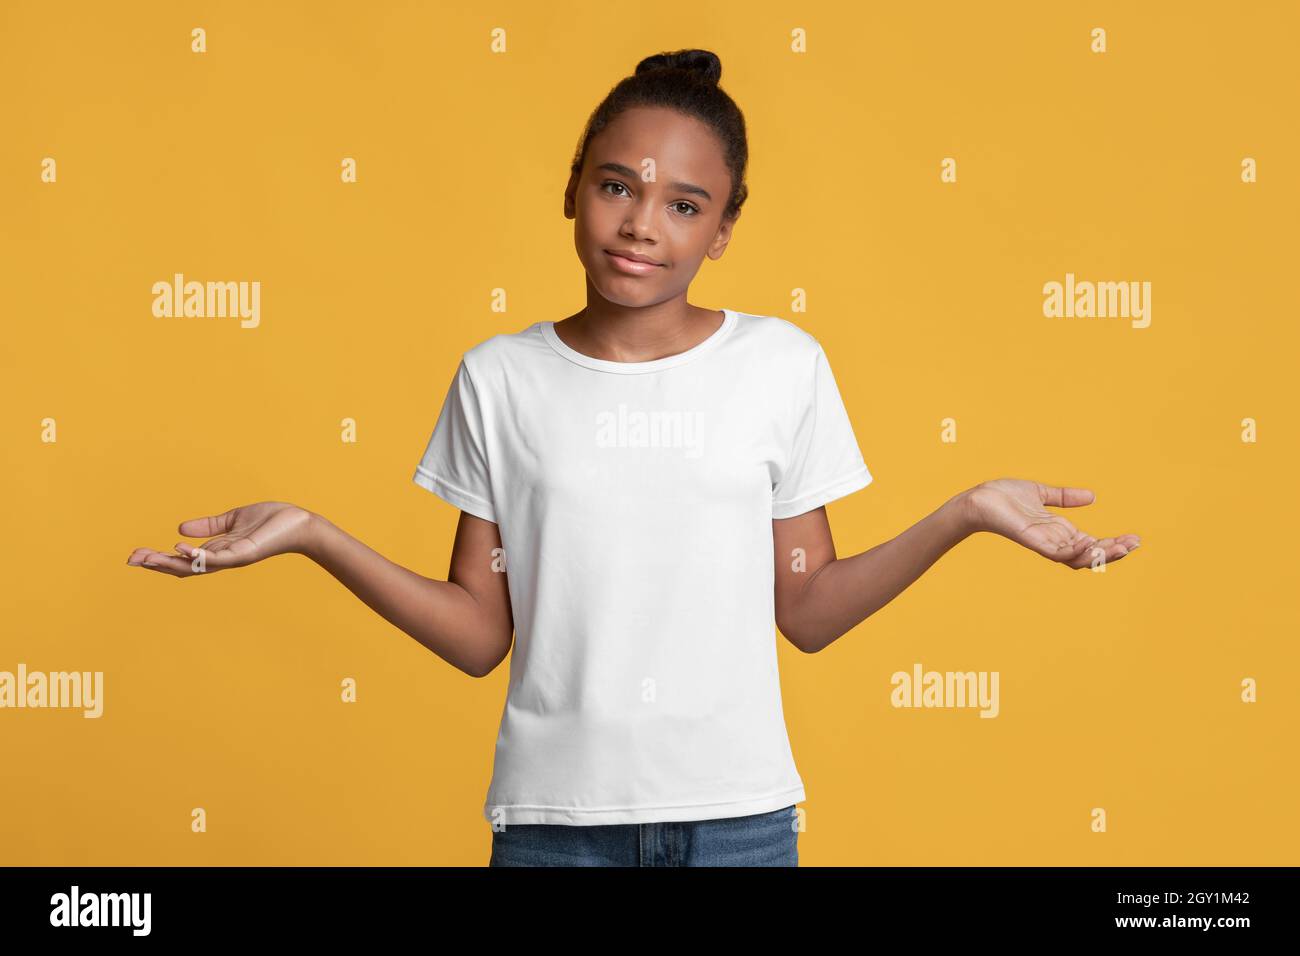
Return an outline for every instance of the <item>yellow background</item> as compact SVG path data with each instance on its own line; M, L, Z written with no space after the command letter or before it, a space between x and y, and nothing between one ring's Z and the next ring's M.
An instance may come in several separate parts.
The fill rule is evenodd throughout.
M6 517L0 669L104 671L105 716L62 710L0 710L0 864L486 864L491 826L481 817L509 665L475 681L432 655L299 555L188 581L125 566L134 547L172 548L180 521L271 498L319 511L399 564L445 579L458 512L410 481L461 353L478 342L580 309L585 285L561 202L570 158L590 109L644 55L687 47L713 49L750 126L750 197L725 258L705 263L690 293L694 304L788 317L825 344L875 484L829 507L839 554L859 553L904 530L964 487L1003 475L1092 488L1098 501L1068 516L1097 537L1138 532L1143 548L1105 572L1071 571L991 534L965 540L887 607L814 657L779 641L787 724L807 795L801 864L1296 864L1296 440L1297 6L1291 3L807 4L78 3L6 2L0 10L0 236L5 318L0 413ZM889 676L918 662L931 670L999 670L1002 714L891 708ZM236 319L155 319L150 285L178 271L190 279L262 282L261 327L243 330ZM1042 285L1069 272L1082 280L1151 281L1152 322L1044 318ZM358 183L340 183L342 157L358 159ZM339 703L342 678L359 681L357 704ZM958 183L939 182L944 156L958 160ZM357 419L359 443L340 442L342 418ZM1089 51L1094 26L1108 30L1108 53ZM43 157L57 159L57 184L39 181ZM1259 442L1241 442L1242 418L1258 420ZM190 832L192 808L207 809L208 832ZM44 417L57 419L57 444L39 441ZM1091 808L1106 808L1108 832L1091 832ZM1240 701L1244 677L1258 680L1259 702ZM207 53L190 52L193 27L207 29ZM939 423L951 415L960 440L942 444ZM1258 183L1240 181L1245 156L1258 160ZM507 53L489 52L494 27L507 30ZM492 289L508 291L508 313L490 311ZM807 53L790 52L792 29L807 30ZM792 312L792 289L807 290L808 311Z

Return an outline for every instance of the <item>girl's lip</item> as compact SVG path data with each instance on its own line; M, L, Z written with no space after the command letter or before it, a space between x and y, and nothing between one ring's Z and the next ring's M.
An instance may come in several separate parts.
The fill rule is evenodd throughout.
M656 264L634 261L613 254L606 251L605 253L615 268L628 274L643 275L662 267Z

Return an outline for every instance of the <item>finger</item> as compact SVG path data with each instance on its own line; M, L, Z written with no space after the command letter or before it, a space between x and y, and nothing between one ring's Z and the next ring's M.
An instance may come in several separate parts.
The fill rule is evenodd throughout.
M189 551L178 555L168 554L148 548L137 549L126 563L181 577L187 577L204 573L209 573L233 566L233 561L228 554L222 551L212 553L203 548L193 548L188 545L183 545ZM202 551L201 570L195 567L195 557Z
M1092 547L1096 545L1096 539L1092 536L1079 530L1066 550L1066 556L1062 559L1067 560L1071 560L1085 553Z
M1090 504L1095 501L1095 493L1088 489L1068 486L1059 487L1039 483L1038 488L1041 502L1045 505L1056 507L1074 507Z
M195 547L185 543L179 543L177 547L191 564L201 555L200 566L203 570L196 570L195 573L209 572L231 568L238 566L240 555L236 547L239 542L226 538L218 538L210 542Z
M1077 568L1089 568L1096 564L1103 564L1115 563L1127 555L1131 550L1114 538L1108 538L1097 541L1083 550L1076 560L1068 563Z
M187 576L192 573L190 560L186 558L170 555L151 549L142 549L145 553L139 557L138 565L151 570L172 574L176 576Z
M202 565L205 570L217 570L232 566L230 548L232 543L229 539L218 538L194 547L186 542L179 542L175 545L175 549L182 558L191 562L191 568L196 557L202 552Z
M138 548L128 557L127 564L133 566L148 566L152 569L157 568L160 563L159 558L172 557L181 560L189 560L179 555L171 555L149 548Z
M1104 562L1108 563L1120 560L1141 545L1141 537L1135 534L1128 534L1121 536L1107 538L1095 541L1089 546L1085 548L1075 561L1070 562L1072 566L1077 568L1090 567L1097 558L1104 556Z
M1141 543L1141 538L1133 533L1115 537L1109 537L1096 542L1096 544L1105 548L1108 556L1112 552L1117 552L1122 555L1136 549Z
M1065 544L1056 555L1048 555L1061 563L1073 564L1079 560L1085 560L1091 549L1095 547L1095 542L1085 536L1072 543Z
M217 537L196 546L185 542L178 542L174 547L179 554L192 558L201 549L209 556L224 550L229 547L229 539Z
M1058 561L1064 561L1073 558L1094 539L1079 530L1059 516L1051 515L1049 520L1039 522L1028 543L1041 554Z
M226 533L232 527L236 508L222 514L185 520L178 526L178 533L190 537L198 537L207 538Z

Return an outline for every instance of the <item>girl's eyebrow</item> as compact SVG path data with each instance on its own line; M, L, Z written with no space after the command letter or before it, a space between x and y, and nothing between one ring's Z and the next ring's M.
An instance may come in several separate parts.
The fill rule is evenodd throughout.
M673 182L668 185L673 190L701 196L705 199L711 201L711 195L703 188L693 184L682 182ZM607 170L632 178L639 178L638 174L632 169L622 164L614 162L601 163L597 168Z

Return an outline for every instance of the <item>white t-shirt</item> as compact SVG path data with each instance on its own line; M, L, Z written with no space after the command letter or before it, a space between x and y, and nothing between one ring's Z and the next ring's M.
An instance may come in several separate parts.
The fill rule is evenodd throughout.
M871 483L824 350L815 338L785 319L723 310L726 319L712 336L685 352L652 361L623 363L589 357L564 344L549 321L494 336L464 353L413 481L458 508L499 525L516 634L485 817L502 823L592 825L702 820L765 813L806 799L785 726L777 666L772 519L797 516Z

